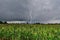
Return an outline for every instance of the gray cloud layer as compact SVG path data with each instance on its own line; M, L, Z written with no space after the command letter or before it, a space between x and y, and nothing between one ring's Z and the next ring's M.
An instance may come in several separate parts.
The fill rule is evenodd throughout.
M46 22L52 20L60 20L60 1L58 0L0 0L0 20L28 20L42 22Z

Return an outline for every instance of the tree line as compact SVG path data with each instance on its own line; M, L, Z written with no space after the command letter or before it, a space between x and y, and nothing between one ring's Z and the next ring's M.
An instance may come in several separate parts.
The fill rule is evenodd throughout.
M5 21L0 21L0 24L7 24L7 22Z

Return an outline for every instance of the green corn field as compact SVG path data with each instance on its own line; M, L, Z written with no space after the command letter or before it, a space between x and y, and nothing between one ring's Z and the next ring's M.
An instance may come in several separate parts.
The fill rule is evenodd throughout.
M60 25L58 24L43 24L45 25L41 24L0 24L0 40L60 40Z

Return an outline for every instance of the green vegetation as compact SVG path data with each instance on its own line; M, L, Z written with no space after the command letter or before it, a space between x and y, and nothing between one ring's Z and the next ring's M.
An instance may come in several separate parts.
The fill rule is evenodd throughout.
M60 40L60 25L58 24L53 25L55 24L48 24L50 25L46 24L45 25L43 24L44 25L40 24L42 25L38 24L0 24L0 40Z

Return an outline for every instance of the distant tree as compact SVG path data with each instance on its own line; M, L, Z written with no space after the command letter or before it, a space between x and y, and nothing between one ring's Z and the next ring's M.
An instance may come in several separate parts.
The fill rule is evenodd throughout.
M6 20L4 23L5 24L7 24Z
M4 22L0 21L0 25L1 24Z
M33 23L36 24L41 24L39 23Z
M6 24L8 22L4 21L0 21L0 24Z

